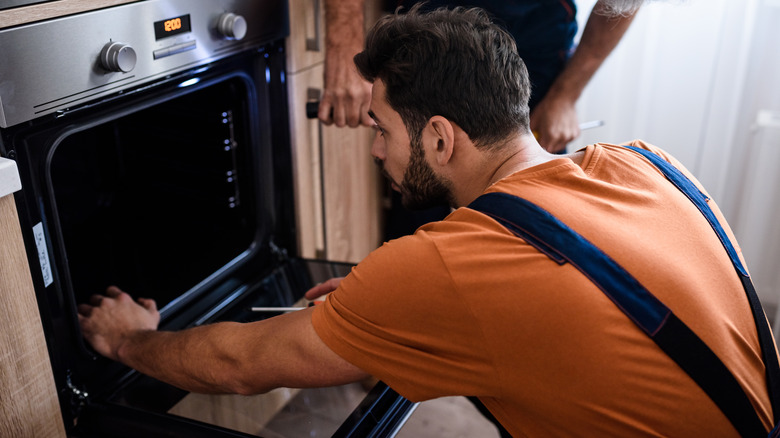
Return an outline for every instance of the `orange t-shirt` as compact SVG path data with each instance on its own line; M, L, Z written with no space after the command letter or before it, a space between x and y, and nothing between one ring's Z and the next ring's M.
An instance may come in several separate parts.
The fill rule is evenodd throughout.
M736 431L707 395L600 290L570 264L558 265L490 218L469 208L459 208L444 220L422 226L416 233L387 243L366 257L313 314L314 329L327 345L346 360L378 378L414 402L449 395L478 396L513 436L736 436ZM738 379L769 430L771 413L756 330L745 292L723 247L700 211L652 165L634 152L618 146L597 144L588 146L581 167L565 157L512 174L487 189L521 196L550 212L617 261L706 342ZM682 170L681 164L658 149L638 141L631 144L652 150ZM709 202L733 240L733 236L716 205Z

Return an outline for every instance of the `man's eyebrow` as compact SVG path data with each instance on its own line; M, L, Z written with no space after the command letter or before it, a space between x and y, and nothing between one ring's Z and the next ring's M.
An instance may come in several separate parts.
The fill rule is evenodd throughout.
M378 119L376 115L372 110L368 110L368 114L375 122L379 122L381 123L379 119Z

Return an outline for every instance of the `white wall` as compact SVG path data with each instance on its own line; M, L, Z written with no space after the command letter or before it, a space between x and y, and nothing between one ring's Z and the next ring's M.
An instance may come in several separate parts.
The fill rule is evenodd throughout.
M780 0L672 0L654 2L643 7L621 42L587 87L578 104L580 121L603 119L605 126L587 131L570 145L570 150L595 141L619 142L640 138L665 149L675 155L701 180L724 211L741 245L757 288L767 309L774 309L780 301L780 227L775 222L780 215L780 43ZM595 0L581 0L578 18L583 28Z

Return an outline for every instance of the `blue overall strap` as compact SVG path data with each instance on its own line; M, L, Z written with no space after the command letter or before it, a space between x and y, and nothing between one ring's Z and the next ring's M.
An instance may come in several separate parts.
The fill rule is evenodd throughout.
M638 282L635 278L601 250L545 210L526 200L504 193L488 193L479 197L468 206L492 217L512 232L560 264L568 262L578 269L598 287L642 330L686 372L711 398L742 436L767 436L764 427L748 398L735 378L708 346L667 307Z
M709 198L700 191L681 171L659 156L647 150L632 146L625 147L642 155L664 174L668 180L672 183L692 201L708 221L726 250L739 276L745 290L757 328L758 337L762 350L762 358L765 365L768 390L774 416L773 423L777 426L780 413L780 365L778 361L774 340L764 312L754 286L735 249L722 226L710 208L707 202Z

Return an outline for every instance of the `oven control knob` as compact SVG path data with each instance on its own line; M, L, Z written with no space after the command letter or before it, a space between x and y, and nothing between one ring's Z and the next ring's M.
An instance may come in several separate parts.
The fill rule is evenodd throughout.
M219 17L217 27L218 32L225 37L230 39L241 40L246 35L247 29L247 22L242 16L231 13L224 13Z
M114 72L128 72L134 69L137 59L136 51L128 44L117 42L110 42L103 46L100 56L100 63L106 70Z

